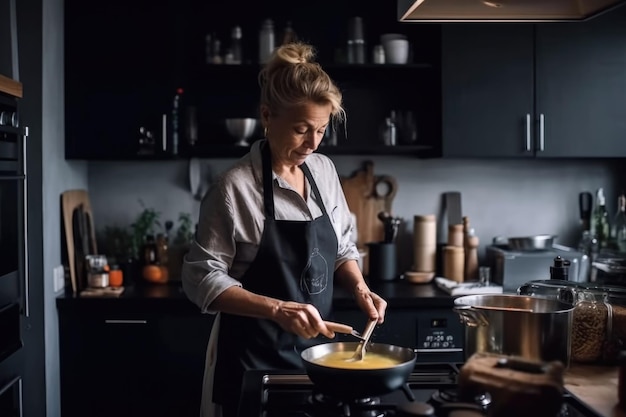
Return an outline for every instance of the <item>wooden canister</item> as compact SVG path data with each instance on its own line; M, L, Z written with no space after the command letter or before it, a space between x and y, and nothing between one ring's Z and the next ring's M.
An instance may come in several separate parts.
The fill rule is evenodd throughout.
M414 215L414 246L413 271L420 272L434 272L436 267L436 252L437 248L436 237L436 215Z
M444 246L443 267L443 273L444 277L457 282L464 282L464 262L465 264L464 248L457 246Z

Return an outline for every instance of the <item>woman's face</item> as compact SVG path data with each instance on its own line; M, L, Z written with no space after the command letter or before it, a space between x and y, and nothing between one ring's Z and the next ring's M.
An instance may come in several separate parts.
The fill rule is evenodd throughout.
M304 104L286 109L278 114L271 114L267 108L261 109L261 114L267 129L267 137L271 145L273 160L274 164L298 166L305 162L306 157L315 151L321 142L329 122L332 108L332 104L320 104L308 102Z

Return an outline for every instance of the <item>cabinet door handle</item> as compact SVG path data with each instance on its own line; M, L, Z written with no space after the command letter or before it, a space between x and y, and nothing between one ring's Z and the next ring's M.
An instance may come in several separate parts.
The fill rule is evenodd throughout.
M148 320L143 320L137 319L139 320L123 319L105 319L105 324L147 324Z
M541 113L539 117L539 151L544 151L545 149L545 118L543 113Z
M24 263L23 268L24 296L24 307L25 317L28 318L30 313L29 302L29 271L28 228L28 191L27 168L27 140L29 133L28 127L25 127L22 137L22 162L23 184L23 236L24 252L23 259Z
M23 389L22 380L23 379L19 378L18 383L18 388L19 408L19 417L24 417L23 408Z
M531 150L531 114L527 112L526 117L526 143L525 148L526 152L530 152Z

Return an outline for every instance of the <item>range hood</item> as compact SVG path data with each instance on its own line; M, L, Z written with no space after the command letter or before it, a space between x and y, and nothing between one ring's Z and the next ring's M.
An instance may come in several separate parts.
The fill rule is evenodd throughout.
M584 21L616 7L626 2L626 0L398 0L398 22L539 22Z

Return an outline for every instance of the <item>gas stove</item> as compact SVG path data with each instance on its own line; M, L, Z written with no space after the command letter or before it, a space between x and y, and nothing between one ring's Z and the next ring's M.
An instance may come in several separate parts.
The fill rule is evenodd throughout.
M255 370L246 372L243 382L239 413L239 417L367 417L415 416L448 417L460 415L470 417L486 416L491 399L488 393L469 400L460 400L457 395L457 378L462 364L440 363L417 363L406 384L396 391L376 397L343 400L318 391L304 371L271 371ZM561 413L557 417L601 417L569 392L565 391Z

